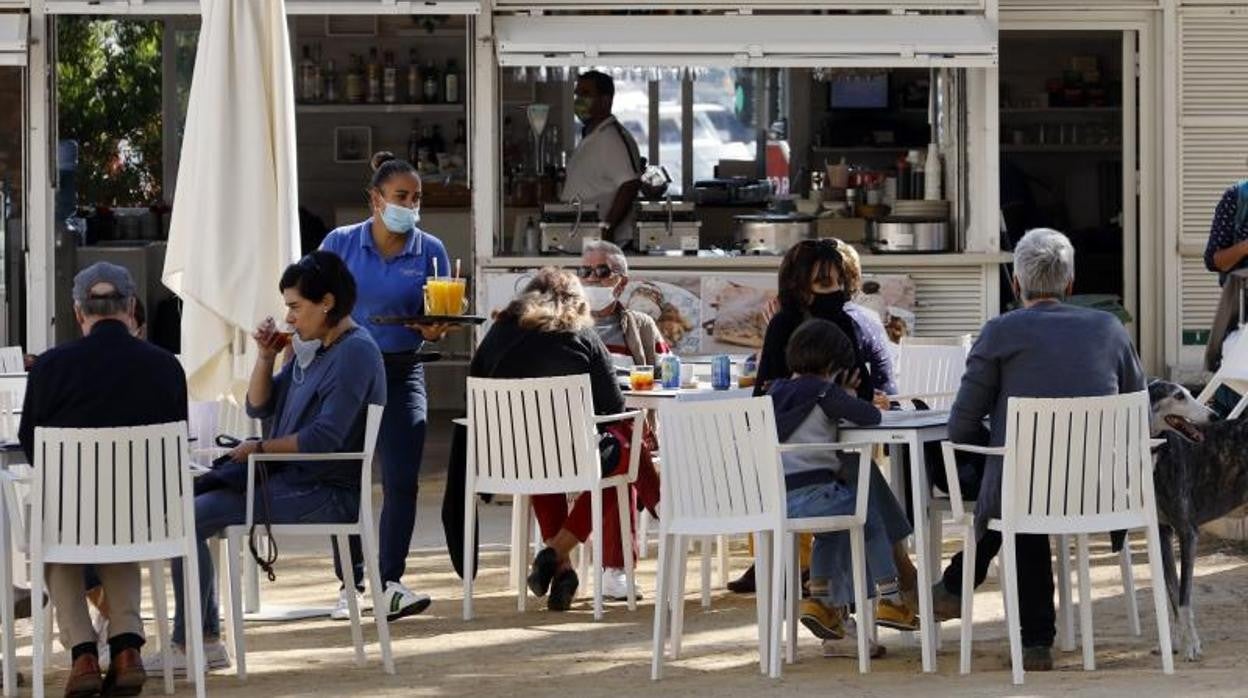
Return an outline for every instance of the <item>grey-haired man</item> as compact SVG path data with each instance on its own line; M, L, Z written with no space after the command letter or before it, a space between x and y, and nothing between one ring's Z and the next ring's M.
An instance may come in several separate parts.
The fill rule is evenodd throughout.
M186 420L188 408L185 375L175 356L132 335L136 284L125 268L102 261L83 270L74 278L73 295L75 315L84 337L56 347L38 357L29 374L18 438L28 457L33 456L35 427L101 428L146 425ZM101 677L97 647L98 639L87 610L83 566L50 564L48 568L49 593L57 611L63 644L71 651L73 665L65 692L66 696L108 695L136 695L141 692L145 677L140 654L145 635L139 613L141 579L138 564L99 565L95 567L109 602L110 664L107 676Z
M950 413L949 438L956 443L1002 446L1006 430L1007 404L1010 397L1059 398L1113 395L1144 390L1146 380L1128 333L1113 314L1063 303L1074 288L1074 250L1067 236L1051 229L1032 229L1015 245L1013 287L1023 307L990 320L983 328L968 357L966 370ZM1053 666L1052 645L1055 635L1054 583L1048 535L1020 535L1016 536L1020 605L1020 621L1026 671L1049 670ZM1002 459L996 458L987 462L977 501L979 536L975 575L976 586L984 581L989 563L1001 546L1001 534L985 529L986 518L1000 515ZM959 616L962 556L957 554L933 590L937 615L944 619ZM983 418L990 417L989 430L984 429Z

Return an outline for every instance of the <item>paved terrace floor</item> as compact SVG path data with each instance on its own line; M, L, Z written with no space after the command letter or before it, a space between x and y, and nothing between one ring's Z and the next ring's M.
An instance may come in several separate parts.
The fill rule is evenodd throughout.
M652 685L649 678L655 560L642 560L638 580L646 597L634 613L621 604L610 604L603 620L595 623L589 601L582 597L567 614L548 613L541 601L531 600L527 613L516 613L514 592L506 589L506 546L510 509L505 505L482 506L483 572L478 581L476 621L462 622L460 582L450 567L439 520L446 456L446 433L437 431L431 441L420 499L419 520L406 582L435 598L426 614L391 624L398 675L383 674L371 620L364 623L369 663L355 667L348 623L317 619L286 623L250 623L247 627L249 679L241 683L231 671L209 675L207 692L214 696L457 696L461 695L572 696L630 696L652 694L729 697L766 695L935 696L1248 696L1248 547L1206 538L1197 561L1196 591L1205 658L1195 665L1176 660L1175 677L1161 675L1147 569L1137 542L1136 570L1144 636L1131 637L1125 618L1117 561L1104 540L1093 549L1097 672L1083 673L1080 652L1058 654L1056 672L1029 675L1025 687L1011 686L1003 609L998 587L990 581L977 596L973 675L958 676L957 623L944 624L938 674L921 675L918 641L886 629L879 633L888 655L872 664L872 674L859 676L855 660L822 658L819 642L800 630L798 664L784 666L782 680L772 681L758 674L754 599L716 590L710 611L701 609L696 599L698 565L690 564L683 656L668 664L664 681ZM282 543L277 582L262 584L263 598L287 604L331 605L337 595L326 546L314 540ZM60 695L69 659L58 643L46 684L50 695ZM29 677L30 623L24 620L18 627L21 671ZM734 572L745 568L747 554L742 540L734 548ZM147 693L162 694L160 682L151 681ZM178 683L178 695L191 695L190 685Z

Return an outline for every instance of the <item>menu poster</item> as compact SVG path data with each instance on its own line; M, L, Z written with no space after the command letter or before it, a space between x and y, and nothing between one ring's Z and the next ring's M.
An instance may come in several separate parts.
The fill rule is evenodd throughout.
M699 352L705 354L751 352L762 348L768 322L777 309L777 282L775 273L737 273L701 277L701 313L703 334Z

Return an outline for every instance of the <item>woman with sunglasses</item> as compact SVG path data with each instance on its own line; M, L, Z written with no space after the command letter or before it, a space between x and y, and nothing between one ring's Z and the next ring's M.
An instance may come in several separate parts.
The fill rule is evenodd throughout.
M379 535L380 574L390 621L422 612L430 605L430 597L408 589L401 581L415 525L419 475L426 433L427 401L423 367L415 356L425 342L441 340L448 328L444 325L379 326L370 320L376 316L415 316L423 314L425 281L436 273L448 273L449 259L442 241L419 228L422 184L415 167L387 152L378 152L372 159L373 173L368 191L372 217L359 223L331 231L320 248L340 255L357 281L359 296L351 317L371 334L383 355L388 398L381 424L377 452L381 460L383 495ZM340 620L349 619L347 589L343 589L331 617ZM354 545L355 589L364 605L362 566Z

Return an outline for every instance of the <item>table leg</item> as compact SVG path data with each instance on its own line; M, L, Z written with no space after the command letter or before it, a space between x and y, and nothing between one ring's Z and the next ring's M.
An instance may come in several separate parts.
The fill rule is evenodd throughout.
M929 552L927 522L927 511L929 494L922 444L916 433L907 440L911 466L911 487L915 542L915 552L917 557L918 591L920 611L920 636L923 671L930 673L936 671L935 640L937 636L933 610L931 566L928 560Z

